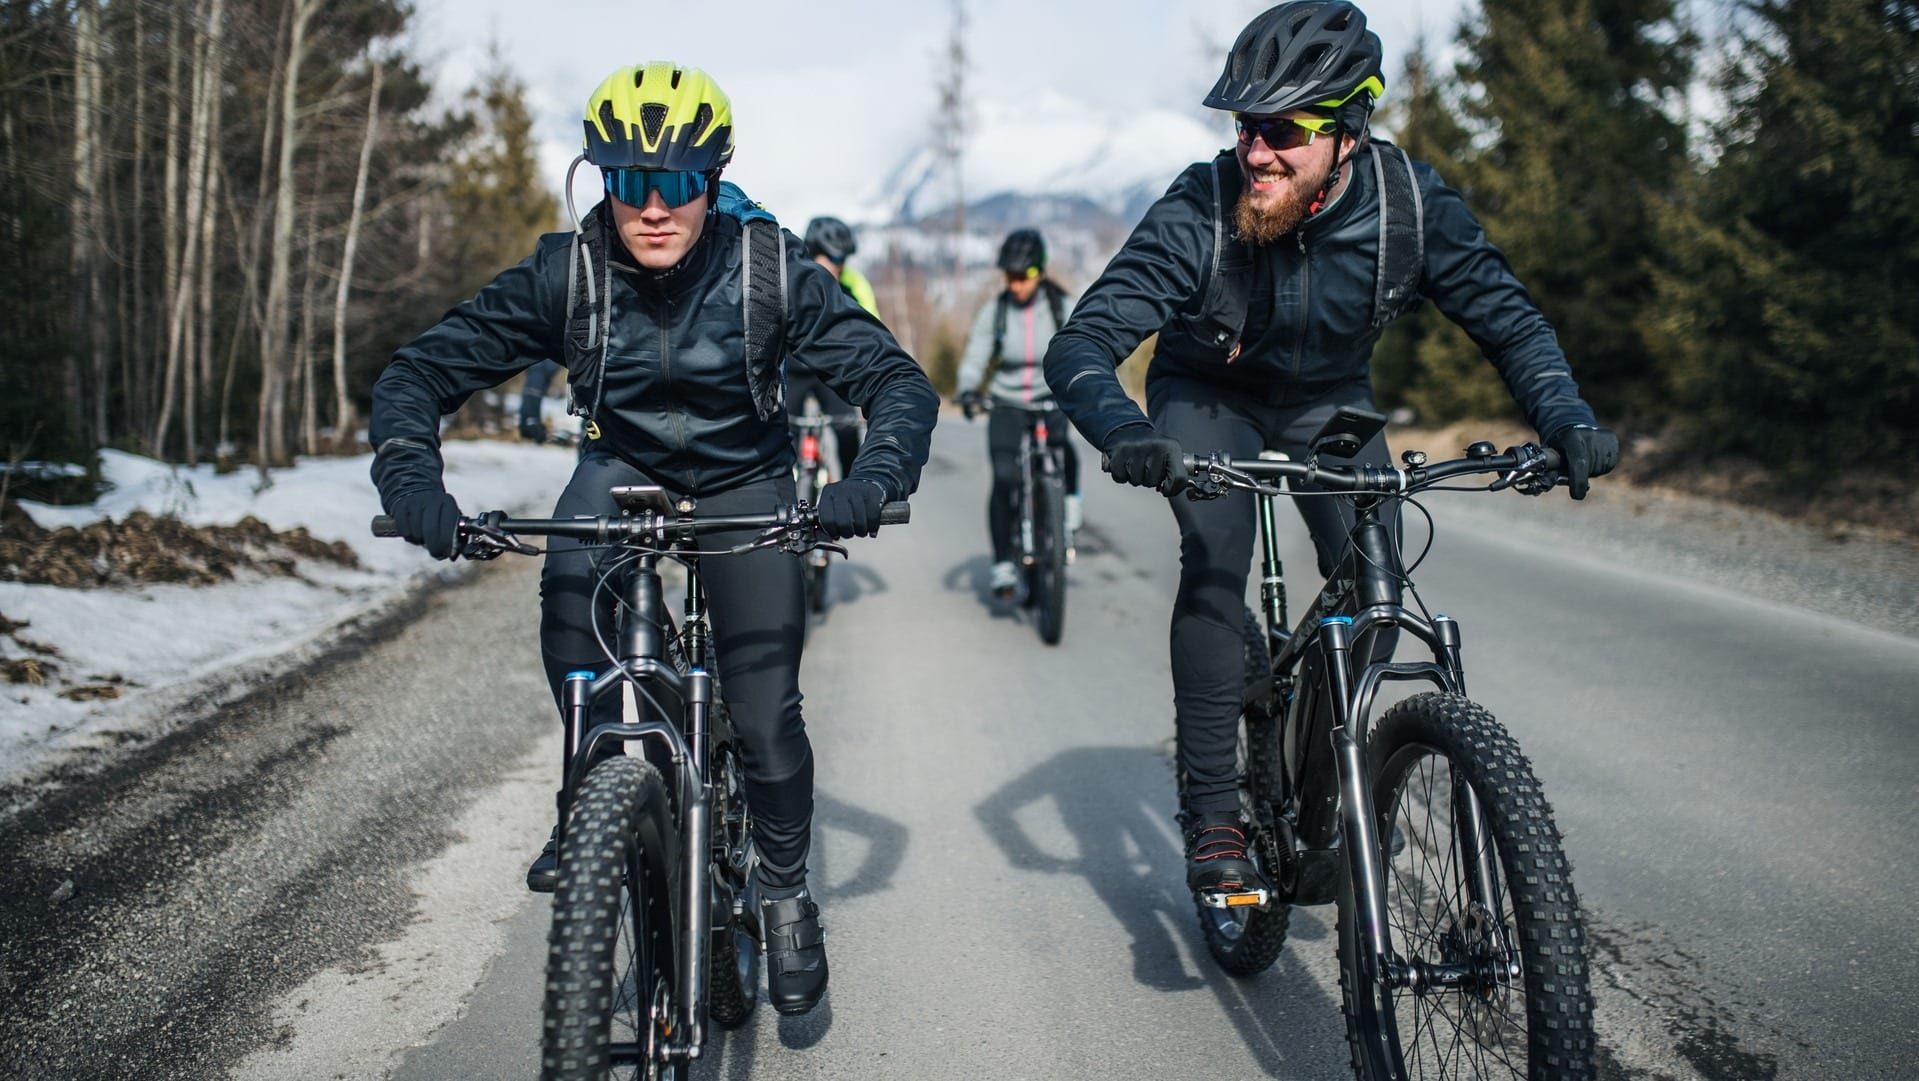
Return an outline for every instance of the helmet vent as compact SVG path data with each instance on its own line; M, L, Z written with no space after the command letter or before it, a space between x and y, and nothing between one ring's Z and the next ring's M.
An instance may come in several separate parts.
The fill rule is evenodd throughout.
M601 129L606 132L609 138L617 141L626 137L627 125L617 119L611 100L601 100L597 113Z
M641 106L641 124L644 139L650 144L658 141L669 111L664 103L651 102Z
M693 138L696 142L704 138L711 126L714 114L710 104L702 101L696 111L691 127Z
M1279 61L1279 47L1277 41L1269 41L1261 52L1254 74L1256 80L1264 81L1272 77Z

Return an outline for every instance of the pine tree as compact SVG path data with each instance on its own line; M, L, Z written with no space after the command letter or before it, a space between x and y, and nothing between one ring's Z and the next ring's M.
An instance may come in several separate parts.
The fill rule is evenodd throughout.
M449 215L448 258L453 266L465 268L460 290L471 293L500 270L529 255L540 235L558 228L558 203L541 176L524 84L505 67L504 60L496 54L480 85L468 92L469 101L478 104L471 131L451 163L451 175L444 201Z
M1674 388L1692 413L1689 426L1697 447L1746 454L1784 469L1788 480L1819 480L1823 466L1919 452L1919 309L1909 294L1919 275L1919 5L1907 0L1768 0L1747 9L1754 20L1725 82L1731 109L1717 133L1722 152L1699 186L1698 207L1677 232L1689 238L1663 282L1660 328L1674 357Z
M1424 421L1501 415L1513 411L1513 400L1494 370L1480 357L1465 334L1429 304L1389 325L1374 351L1371 368L1378 401L1386 407L1408 406ZM1457 84L1434 74L1423 37L1412 44L1397 83L1391 83L1374 122L1375 132L1391 134L1392 140L1415 160L1429 164L1447 181L1460 172L1459 162L1471 152L1470 137L1448 98Z
M1656 407L1657 369L1642 332L1659 260L1662 228L1685 164L1684 131L1667 109L1689 77L1692 40L1675 21L1675 0L1484 0L1482 13L1459 36L1467 57L1459 66L1470 130L1480 151L1467 157L1451 183L1462 192L1556 331L1586 396L1607 416ZM1471 346L1456 336L1435 341L1421 353L1428 380L1466 369Z

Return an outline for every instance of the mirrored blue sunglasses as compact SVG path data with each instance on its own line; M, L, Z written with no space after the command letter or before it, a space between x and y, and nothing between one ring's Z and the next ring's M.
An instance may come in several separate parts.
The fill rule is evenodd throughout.
M659 191L667 208L679 208L706 193L709 180L704 173L689 171L668 171L637 169L605 168L603 172L605 191L619 201L635 207L645 206L651 192Z

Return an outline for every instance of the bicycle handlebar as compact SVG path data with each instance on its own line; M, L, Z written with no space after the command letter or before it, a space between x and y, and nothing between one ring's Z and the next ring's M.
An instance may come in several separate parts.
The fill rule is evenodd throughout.
M474 532L487 531L534 536L559 536L606 543L658 534L694 535L733 529L818 529L815 509L781 505L770 513L695 517L673 517L650 511L641 514L563 519L541 518L512 519L497 511L459 519L458 529L462 541ZM910 502L898 501L881 505L880 525L901 525L910 523ZM384 514L373 517L370 526L375 537L399 537L395 520Z
M1456 476L1484 473L1511 474L1495 487L1515 486L1531 480L1544 484L1543 491L1555 484L1564 459L1557 450L1529 443L1509 448L1502 454L1491 453L1491 445L1482 443L1469 448L1467 457L1426 464L1422 455L1404 468L1372 465L1330 466L1313 459L1302 461L1267 459L1228 459L1215 455L1183 455L1184 466L1195 478L1221 472L1227 480L1233 472L1254 478L1298 480L1330 489L1373 494L1400 494L1425 488Z

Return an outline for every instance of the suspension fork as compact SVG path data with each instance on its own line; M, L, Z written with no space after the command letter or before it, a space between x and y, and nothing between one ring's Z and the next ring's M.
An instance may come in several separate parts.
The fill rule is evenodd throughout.
M1331 734L1339 778L1344 845L1352 887L1352 917L1356 922L1356 962L1360 986L1354 989L1369 1003L1379 1001L1387 989L1403 981L1393 954L1385 906L1383 872L1375 816L1360 744L1356 736L1352 694L1352 618L1329 615L1319 623L1319 642L1326 660L1327 702L1334 721ZM1396 1065L1403 1061L1395 1025L1371 1025L1361 1053L1372 1062L1376 1076L1400 1076Z
M687 773L699 790L683 803L684 825L680 957L680 1025L688 1052L696 1056L705 1039L704 1025L709 991L707 961L712 920L710 864L712 859L712 782L707 769L708 722L714 697L713 676L703 667L693 667L687 679L686 725L691 761ZM689 609L692 595L699 592L697 580L689 581Z
M1323 706L1332 711L1331 735L1340 787L1343 836L1354 889L1355 914L1359 921L1360 941L1366 946L1359 963L1370 977L1381 978L1391 949L1383 902L1382 875L1371 796L1352 714L1352 619L1346 616L1329 616L1321 620L1318 629L1321 648L1326 659L1325 671L1328 693Z

